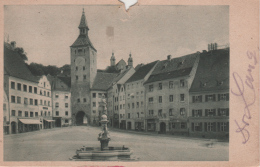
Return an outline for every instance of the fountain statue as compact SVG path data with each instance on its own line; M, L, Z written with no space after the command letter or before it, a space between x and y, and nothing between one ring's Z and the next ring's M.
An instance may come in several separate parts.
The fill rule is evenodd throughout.
M131 156L133 152L129 148L124 146L120 147L109 147L108 144L111 139L110 138L108 130L107 125L109 121L107 119L107 105L105 97L103 93L101 103L100 101L99 106L103 107L103 110L100 122L101 124L101 133L99 133L98 137L98 141L100 141L100 147L86 147L84 146L76 151L76 155L69 159L76 161L94 161L99 160L104 161L110 160L108 161L114 160L118 161L119 160L124 160L122 161L131 160L137 160L130 157Z

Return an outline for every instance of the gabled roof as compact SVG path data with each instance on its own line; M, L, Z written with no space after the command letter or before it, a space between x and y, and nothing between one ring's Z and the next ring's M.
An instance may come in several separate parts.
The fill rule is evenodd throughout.
M209 52L201 54L200 59L195 77L189 91L192 92L212 91L225 90L229 90L229 56L229 49L221 49L219 50L213 50Z
M115 78L117 74L113 73L99 72L97 72L97 74L93 83L92 90L98 90L105 91L109 88L112 83L114 78Z
M144 79L144 78L150 71L155 65L158 61L159 60L152 62L148 64L138 67L137 71L125 82L127 83L135 81L142 79Z
M11 49L8 43L5 43L4 46L4 66L5 74L7 74L11 76L29 81L36 82L38 82L38 78L34 76L33 75L28 68L25 63L17 52Z
M129 68L117 74L112 81L112 82L109 87L113 85L114 84L115 84L123 77L124 77L127 72L131 70L131 68Z
M160 81L178 77L182 77L190 74L191 71L196 59L199 55L198 53L193 53L195 54L191 54L180 57L174 58L170 60L164 60L159 62L156 66L154 70L149 78L145 83L145 84L157 81Z

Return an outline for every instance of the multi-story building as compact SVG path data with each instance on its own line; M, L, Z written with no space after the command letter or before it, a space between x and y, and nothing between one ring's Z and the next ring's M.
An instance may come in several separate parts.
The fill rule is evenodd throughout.
M124 98L125 102L125 106L123 107L125 110L126 127L127 129L138 130L144 130L145 128L145 107L144 109L145 103L145 88L142 84L147 80L154 69L156 65L159 61L154 61L154 62L144 65L138 65L137 71L126 81L125 86L121 88L121 89L125 90L125 94L127 96Z
M9 104L9 100L7 95L4 89L3 94L3 130L4 134L9 134L10 132L10 120L9 122L10 118Z
M145 88L146 100L145 105L146 119L146 131L156 131L162 133L170 132L171 133L182 133L180 134L188 133L187 122L187 114L189 106L189 89L194 78L197 68L199 60L199 53L196 53L172 59L171 58L170 54L166 60L160 61L157 65L147 81L144 84Z
M10 98L8 109L9 107L9 120L5 121L10 123L10 127L9 132L12 133L24 132L28 131L37 130L43 128L43 123L41 117L42 117L39 113L39 108L41 104L39 104L40 99L42 99L40 94L42 89L45 88L41 84L43 85L44 77L37 77L33 76L18 53L14 50L15 46L15 42L12 42L11 45L7 43L4 44L4 90L9 100ZM50 102L50 107L49 109L47 103L51 101L51 97L45 99L46 101L46 106L50 113L50 115L52 111ZM51 93L50 89L45 89L45 96L52 94ZM43 118L48 118L47 116L43 115ZM46 81L46 85L48 84Z
M52 102L53 112L52 116L54 121L55 119L55 127L62 127L72 125L71 116L71 104L70 81L70 77L59 77L61 76L53 77L49 75L48 74L48 79L51 83L52 91Z
M218 49L218 51L216 46L215 48L203 52L200 57L200 60L195 78L189 91L191 99L189 103L190 107L188 117L189 115L189 133L191 136L195 136L211 138L216 138L220 137L223 138L228 137L229 133L229 48L225 49Z

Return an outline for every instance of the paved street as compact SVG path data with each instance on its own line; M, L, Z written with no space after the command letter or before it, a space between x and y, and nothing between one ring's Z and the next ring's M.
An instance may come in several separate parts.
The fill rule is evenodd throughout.
M90 127L81 126L77 127L58 128L38 131L4 136L4 161L67 161L74 155L76 150L84 145L87 146L94 146L99 147L99 143L97 139L100 128L96 127ZM133 132L131 133L118 130L110 130L110 134L111 140L109 144L111 146L120 146L124 145L131 148L134 152L133 156L138 157L140 161L205 161L203 160L212 161L228 161L228 151L229 144L226 142L219 142L215 143L213 149L206 146L209 140L205 139L196 139L155 134L147 135Z

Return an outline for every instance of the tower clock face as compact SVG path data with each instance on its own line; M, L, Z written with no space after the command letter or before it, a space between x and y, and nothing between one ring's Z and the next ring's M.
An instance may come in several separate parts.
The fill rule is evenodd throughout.
M84 66L85 64L85 59L81 57L77 57L79 58L76 58L75 64L78 66Z

